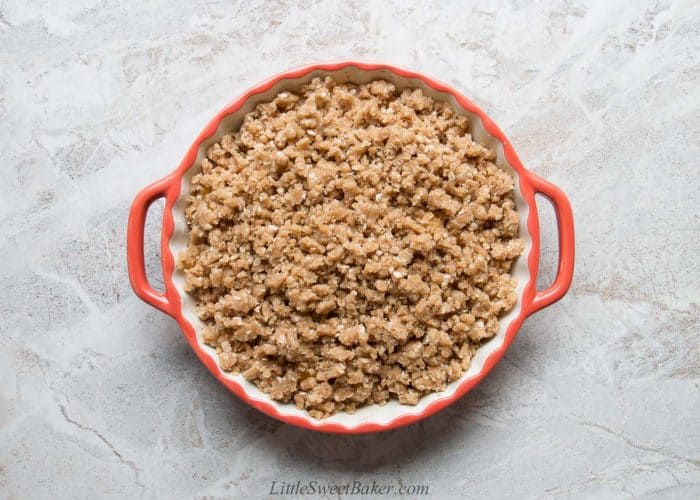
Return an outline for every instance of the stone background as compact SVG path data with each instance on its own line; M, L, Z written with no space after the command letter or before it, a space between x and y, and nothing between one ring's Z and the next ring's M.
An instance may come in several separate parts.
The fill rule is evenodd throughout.
M0 305L0 498L259 498L268 493L272 481L370 482L430 485L431 498L690 498L700 496L700 267L697 260L700 246L700 93L698 89L700 6L697 1L505 2L315 2L91 1L63 2L0 0L0 157L2 161L0 276L5 286ZM174 321L139 301L129 288L125 263L125 229L129 204L138 190L172 170L205 122L222 106L253 83L289 67L338 58L382 60L432 74L470 95L502 126L529 168L561 187L571 197L577 224L577 272L566 299L527 320L503 361L478 388L446 411L417 425L383 434L354 437L321 435L283 425L245 406L216 382L191 353ZM544 231L541 287L554 278L556 237L551 207L540 203ZM158 277L159 212L153 209L149 221L148 271Z

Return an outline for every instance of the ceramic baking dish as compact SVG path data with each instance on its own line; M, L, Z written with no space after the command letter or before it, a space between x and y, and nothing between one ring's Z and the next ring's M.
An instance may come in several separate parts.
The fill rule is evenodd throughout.
M472 102L453 89L426 76L384 64L351 62L312 65L280 74L252 88L223 109L209 122L191 146L177 169L169 175L145 188L135 197L129 216L127 236L127 252L129 276L133 289L140 298L174 318L179 324L186 339L201 361L216 378L245 402L276 419L313 430L341 433L361 433L392 429L420 420L446 407L468 392L490 372L512 342L526 317L560 299L567 291L571 283L574 265L574 231L571 207L563 191L524 168L507 138L490 118ZM184 292L185 275L176 269L175 258L187 246L188 230L184 216L185 200L192 175L196 173L208 147L224 135L240 126L243 117L259 103L269 101L281 91L297 90L314 77L330 75L338 81L359 84L378 79L390 80L397 88L419 88L431 98L448 102L471 119L471 135L497 153L496 164L516 177L515 200L520 218L520 236L526 243L525 253L516 260L512 272L517 280L518 301L514 309L502 317L499 333L479 348L468 371L444 391L426 396L415 406L406 406L393 401L383 406L374 405L362 408L353 414L340 413L323 420L316 420L293 405L275 402L238 374L226 373L220 369L215 352L200 340L202 325L197 316L193 299ZM539 222L535 201L535 193L540 193L550 200L556 212L559 242L559 259L558 272L553 284L544 291L536 291L540 244ZM148 282L145 271L143 245L146 214L149 206L158 198L165 198L161 243L162 266L165 292L156 291Z

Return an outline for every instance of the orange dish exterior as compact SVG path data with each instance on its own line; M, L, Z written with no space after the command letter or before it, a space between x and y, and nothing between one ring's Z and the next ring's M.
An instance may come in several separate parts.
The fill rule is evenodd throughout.
M446 407L468 392L486 376L500 359L515 337L524 319L531 314L559 300L568 290L573 274L575 252L573 218L570 204L563 192L550 183L525 169L505 135L483 111L457 91L424 75L384 64L343 61L345 62L316 64L282 73L252 88L222 110L210 121L191 146L177 169L169 175L145 188L135 198L129 215L127 235L127 253L129 276L133 289L141 299L171 316L177 321L191 347L208 370L232 392L252 406L270 416L290 424L318 431L337 433L364 433L382 431L407 425L427 417ZM387 420L368 418L355 425L319 420L300 415L291 415L279 410L279 405L261 398L252 397L248 389L224 372L197 337L196 329L183 312L183 297L172 280L175 269L175 258L170 246L176 224L173 214L183 186L183 177L196 163L202 144L216 133L223 119L239 111L253 97L270 90L282 81L302 78L312 73L331 73L350 69L361 72L382 72L406 79L416 80L433 90L451 96L460 108L480 118L484 130L501 144L505 159L517 175L516 181L521 196L528 208L524 229L529 236L531 244L528 252L521 258L525 259L530 278L521 289L518 299L520 306L516 316L506 325L504 341L484 359L481 369L459 380L454 391L431 402L418 412L408 410ZM537 192L550 200L556 212L559 240L559 262L557 275L552 285L544 291L536 291L540 244L539 223L535 199ZM154 290L148 282L145 271L143 245L145 220L149 205L161 198L165 198L161 243L161 250L165 293Z

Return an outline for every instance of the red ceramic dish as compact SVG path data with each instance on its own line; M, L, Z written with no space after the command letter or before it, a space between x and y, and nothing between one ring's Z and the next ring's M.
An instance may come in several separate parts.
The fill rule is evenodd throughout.
M505 135L481 109L454 89L423 75L384 64L349 62L317 64L282 73L252 88L223 109L210 121L191 146L177 169L169 175L145 188L135 197L129 216L127 236L127 253L129 276L133 289L140 298L174 318L179 324L191 347L210 372L231 391L252 406L273 417L291 424L319 431L341 433L360 433L380 431L400 427L427 417L451 404L469 391L484 378L500 359L513 340L526 317L558 300L567 292L572 279L574 264L574 233L571 207L564 193L552 184L525 169ZM499 333L479 348L468 371L444 391L427 396L416 406L404 406L394 402L381 406L366 407L351 415L342 413L321 421L312 418L292 405L276 403L240 376L224 372L220 369L214 351L199 340L198 333L201 325L194 310L194 302L183 290L184 277L175 267L175 255L187 245L187 228L184 217L184 199L189 189L189 179L196 171L207 147L227 132L239 127L243 116L258 103L268 101L281 91L298 89L313 77L330 75L340 81L363 83L379 78L391 81L399 88L418 87L433 98L446 101L471 118L473 138L497 152L497 165L512 173L516 180L515 200L521 221L521 236L526 242L526 252L515 262L513 274L518 281L518 305L502 319ZM553 284L543 292L535 290L540 248L539 225L535 197L536 192L546 196L551 202L556 212L559 238L559 259L558 272ZM165 292L159 292L151 287L146 277L143 252L144 225L148 208L158 198L165 198L161 243L161 250Z

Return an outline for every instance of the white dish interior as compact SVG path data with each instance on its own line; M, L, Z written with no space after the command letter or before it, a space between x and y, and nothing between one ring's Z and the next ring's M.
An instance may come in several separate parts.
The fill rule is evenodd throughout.
M399 89L408 88L419 88L431 98L449 103L457 110L470 118L470 131L474 139L495 151L497 155L496 164L515 177L515 202L520 218L520 237L525 241L525 251L515 262L512 272L517 281L517 292L519 299L514 309L502 317L498 334L482 345L477 351L467 372L458 380L448 385L445 391L431 394L421 399L416 406L408 406L392 401L383 406L374 405L361 408L354 414L338 413L322 421L315 420L304 411L297 409L292 403L284 404L275 402L240 375L222 372L224 377L234 380L242 386L251 399L264 401L274 406L280 414L301 417L314 426L324 423L336 423L351 428L367 422L385 425L401 415L416 415L422 413L429 404L437 400L452 396L457 388L464 380L475 376L481 371L488 356L504 344L506 331L512 320L520 313L524 286L532 279L526 263L533 244L526 225L529 209L521 194L518 175L505 158L502 144L485 130L479 117L460 107L453 95L436 91L418 79L405 78L385 69L367 71L351 66L332 72L317 70L299 78L282 80L267 91L253 96L237 111L223 118L215 133L201 144L196 161L183 176L180 196L173 208L174 231L169 243L169 249L175 257L188 246L188 228L184 216L185 198L189 193L191 176L200 170L201 161L210 145L216 142L225 134L239 127L245 114L251 111L258 103L269 102L281 91L298 91L302 85L314 78L329 75L339 82L360 84L379 79L390 81ZM185 278L183 273L175 268L171 278L182 299L183 316L194 326L198 341L206 353L212 357L218 367L218 360L215 350L203 343L200 336L203 323L197 316L195 300L184 291Z

